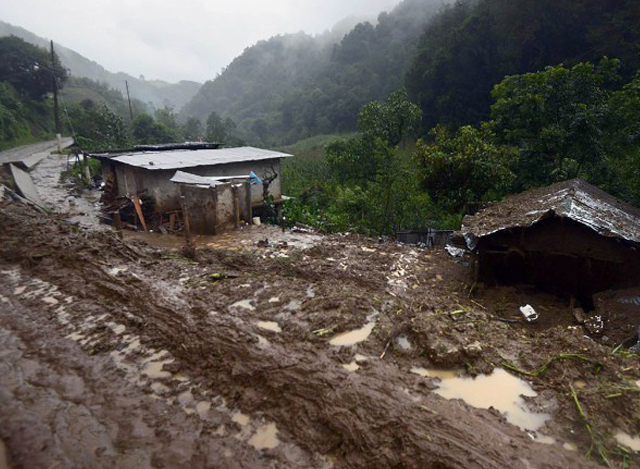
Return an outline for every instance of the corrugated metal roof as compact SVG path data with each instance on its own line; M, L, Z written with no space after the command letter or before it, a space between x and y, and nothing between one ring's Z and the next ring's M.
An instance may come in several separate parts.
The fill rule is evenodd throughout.
M200 176L185 172L181 171L177 171L170 181L176 183L195 185L203 187L214 187L223 183L213 178Z
M503 201L492 205L472 216L467 216L463 221L462 232L470 249L474 250L479 239L504 230L517 227L525 228L552 216L571 219L592 229L602 236L618 238L640 244L640 210L581 180L575 179L539 189L529 191L509 197Z
M251 147L234 148L166 151L158 152L137 152L111 157L110 160L136 167L152 170L165 170L191 168L205 166L223 165L233 163L291 157L292 155L284 153Z

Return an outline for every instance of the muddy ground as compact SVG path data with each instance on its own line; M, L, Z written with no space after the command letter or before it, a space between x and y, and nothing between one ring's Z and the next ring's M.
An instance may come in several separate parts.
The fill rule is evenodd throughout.
M522 288L470 286L468 265L440 250L426 250L352 236L323 237L293 233L283 235L270 227L247 228L238 235L202 240L195 260L182 257L178 240L161 240L159 248L131 236L120 242L109 230L96 230L58 213L51 217L3 198L0 202L0 434L9 467L241 467L576 468L603 465L638 467L639 458L614 438L615 433L640 434L639 357L589 338L570 313L568 300ZM420 376L420 369L455 370L466 377L479 375L503 368L527 382L537 395L524 398L531 412L549 415L542 427L527 432L511 424L497 408L482 409L437 394L442 383L436 376ZM522 323L519 306L533 304L541 315L539 324ZM348 340L339 334L362 328L361 341L354 345L333 345Z

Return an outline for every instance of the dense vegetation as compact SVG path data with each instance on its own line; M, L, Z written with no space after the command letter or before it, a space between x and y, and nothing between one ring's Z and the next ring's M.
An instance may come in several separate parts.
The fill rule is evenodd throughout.
M59 59L55 57L52 63L49 51L33 46L15 36L0 38L0 149L6 148L16 143L26 143L51 136L54 132L53 115L49 95L53 87L53 71L55 71L59 86L63 86L67 78L66 70L61 66Z
M506 76L542 70L545 66L561 64L570 66L587 61L596 62L605 56L618 58L625 65L622 74L628 79L639 66L640 22L640 9L636 0L462 0L444 9L426 28L420 41L419 51L407 76L407 84L410 95L423 109L423 129L426 131L438 123L454 126L478 122L489 117L492 88Z

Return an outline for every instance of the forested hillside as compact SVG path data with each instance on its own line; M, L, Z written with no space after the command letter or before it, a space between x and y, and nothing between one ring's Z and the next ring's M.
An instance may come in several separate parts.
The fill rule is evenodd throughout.
M56 51L63 65L68 68L72 76L89 78L97 82L105 83L119 91L126 92L124 81L128 81L132 97L136 98L153 108L160 108L170 106L179 109L195 95L202 84L191 81L184 81L174 84L159 80L146 80L134 77L125 73L112 73L97 63L61 45L55 44ZM22 28L0 21L0 37L13 35L21 38L31 44L44 48L49 48L49 41L34 34Z
M478 122L489 117L492 88L507 76L540 70L549 65L571 66L584 61L598 61L604 56L620 59L623 65L622 74L627 79L638 67L640 56L640 3L635 0L462 0L444 10L426 29L420 41L419 51L406 80L410 96L423 110L423 126L426 131L438 122L452 126Z
M405 74L412 62L419 37L428 21L441 7L442 0L406 0L390 12L380 14L375 26L368 22L360 23L345 34L333 34L314 37L302 34L279 36L250 47L217 77L206 84L181 113L183 118L194 117L203 120L212 112L233 120L240 135L248 139L268 144L291 142L314 135L355 130L355 122L358 111L367 102L378 99L403 86Z

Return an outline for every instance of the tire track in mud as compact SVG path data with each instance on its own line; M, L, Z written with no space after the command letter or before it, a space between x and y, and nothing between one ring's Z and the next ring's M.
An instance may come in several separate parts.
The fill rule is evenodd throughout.
M158 465L172 467L258 467L276 467L281 459L294 455L296 459L288 461L290 466L305 465L309 462L301 451L290 444L283 444L279 450L265 459L262 450L271 450L277 440L277 427L261 418L255 419L227 408L224 398L202 391L187 375L163 371L176 360L167 351L144 347L135 333L125 333L127 327L114 321L109 313L93 316L72 311L78 300L62 292L57 286L36 277L26 278L18 268L0 270L1 285L10 290L0 296L1 317L0 342L4 350L2 364L5 372L0 382L3 390L0 409L5 424L0 433L8 442L13 455L18 461L28 461L28 467L49 467L45 461L56 460L65 467L154 467ZM73 350L71 340L94 355L96 346L108 340L120 341L115 350L107 355L100 354L98 369L82 370L91 374L100 373L100 382L111 377L132 395L122 398L120 390L108 398L117 407L105 409L111 428L103 426L105 415L95 415L84 405L74 405L73 400L87 401L86 392L98 393L97 401L114 389L89 387L85 374L62 374L61 383L75 386L71 396L53 391L59 383L55 379L37 382L34 389L33 377L43 375L57 376L58 370L48 369L49 363L23 359L18 350L31 348L6 326L20 324L20 328L27 329L24 318L13 317L14 313L31 311L34 304L40 307L38 329L46 312L67 335L61 337L41 339L48 349L55 340ZM66 357L73 353L56 343L54 354L45 357L45 361L55 362L56 369L66 370ZM22 393L45 403L35 409L20 400ZM132 435L113 439L113 427L128 429ZM11 429L23 427L27 421L38 428L17 433ZM25 446L34 447L34 440L41 453L26 451ZM130 391L136 386L148 391L148 395ZM52 422L47 417L48 409L57 409ZM124 441L133 455L118 448ZM55 325L48 324L46 328L56 336ZM160 417L153 427L144 422ZM194 393L209 400L194 401ZM113 373L114 366L124 377ZM64 426L64 435L60 436L60 425ZM170 414L170 426L164 421ZM28 330L30 336L41 334ZM97 359L80 354L81 358Z

